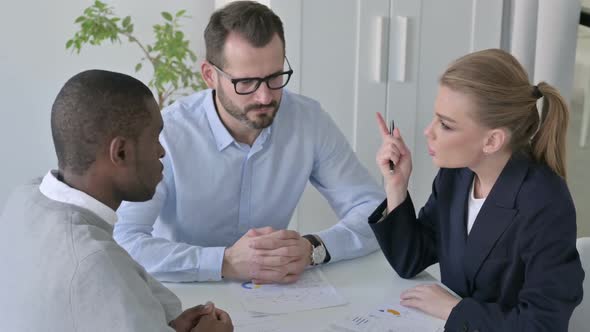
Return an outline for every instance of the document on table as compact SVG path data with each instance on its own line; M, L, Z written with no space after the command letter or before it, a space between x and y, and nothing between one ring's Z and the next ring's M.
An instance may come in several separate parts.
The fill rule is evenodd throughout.
M399 304L384 304L377 307L369 312L361 314L352 314L341 320L331 324L330 327L324 330L326 332L430 332L443 332L445 321L431 317L417 310L410 308L406 308Z
M232 285L233 292L247 311L258 314L280 314L336 306L347 304L347 302L328 281L323 274L320 269L308 269L296 283L281 285L277 284L263 285L258 285L250 282L238 283Z

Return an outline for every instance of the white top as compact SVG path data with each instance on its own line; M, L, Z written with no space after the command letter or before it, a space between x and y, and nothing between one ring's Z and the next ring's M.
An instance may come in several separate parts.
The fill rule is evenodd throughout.
M467 234L469 234L473 226L478 214L486 199L487 198L475 198L474 192L475 180L475 176L471 188L469 196L468 205L468 209L467 230Z
M0 331L58 331L62 332L85 331L151 331L155 332L174 331L167 324L181 313L181 304L176 296L154 279L117 244L112 237L112 224L116 219L114 211L88 195L66 185L55 177L55 172L50 172L45 177L15 190L0 217L0 261L6 269L0 276L2 291L0 298Z

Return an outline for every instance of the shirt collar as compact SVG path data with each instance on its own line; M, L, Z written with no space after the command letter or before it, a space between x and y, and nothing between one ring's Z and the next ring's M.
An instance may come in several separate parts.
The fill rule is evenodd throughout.
M77 206L91 211L111 225L114 225L117 220L117 215L114 210L87 194L71 187L57 179L57 170L50 170L44 177L40 186L41 193L50 199L56 201Z
M239 145L237 141L233 137L222 122L217 112L214 101L215 95L215 90L208 90L210 91L209 95L206 99L205 104L205 108L208 121L214 137L216 142L216 146L218 151L222 151L227 147L234 142ZM260 143L264 143L270 135L272 125L262 130L262 131L257 139Z

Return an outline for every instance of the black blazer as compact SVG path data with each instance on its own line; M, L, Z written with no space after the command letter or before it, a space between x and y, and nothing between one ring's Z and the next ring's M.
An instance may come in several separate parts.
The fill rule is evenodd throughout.
M469 169L441 169L434 180L431 196L417 218L410 196L382 220L386 201L381 204L369 218L369 222L388 261L401 277L411 278L433 263L440 262L441 282L463 298L452 311L445 325L446 331L567 331L568 322L575 307L581 302L584 274L576 247L576 219L574 205L565 181L545 166L534 163L529 158L513 156L501 173L480 211L468 236L466 231L467 203L474 175Z

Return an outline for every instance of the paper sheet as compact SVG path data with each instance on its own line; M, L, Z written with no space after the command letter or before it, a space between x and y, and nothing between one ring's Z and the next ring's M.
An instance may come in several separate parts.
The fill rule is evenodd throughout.
M324 331L329 332L425 332L440 332L444 331L444 321L433 318L419 311L409 308L404 307L399 304L383 304L367 313L359 314L352 314L341 320L333 323Z
M236 296L240 301L245 310L255 314L280 314L321 308L337 306L346 304L347 302L335 289L327 280L320 269L310 269L305 272L298 281L292 284L282 285L273 284L269 285L257 285L250 282L232 284L232 289Z
M272 325L279 319L285 315L270 315L258 313L242 311L235 311L231 313L231 318L234 326L236 327L240 326L259 325Z
M283 321L268 321L261 323L256 324L238 325L234 325L234 331L237 332L302 332L295 328L288 327L288 324Z

